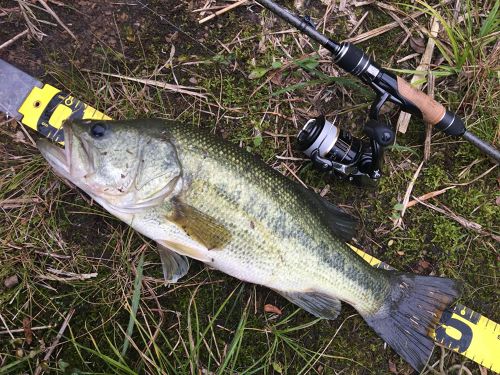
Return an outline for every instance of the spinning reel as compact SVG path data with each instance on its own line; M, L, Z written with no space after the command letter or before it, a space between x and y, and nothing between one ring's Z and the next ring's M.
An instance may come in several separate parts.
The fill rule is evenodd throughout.
M332 172L341 179L345 179L359 186L375 186L381 176L384 148L394 143L395 134L393 130L385 124L376 120L369 120L364 127L364 132L370 137L368 142L355 137L347 131L339 128L333 123L321 116L308 121L298 135L297 140L298 149L311 159L315 167L323 172Z

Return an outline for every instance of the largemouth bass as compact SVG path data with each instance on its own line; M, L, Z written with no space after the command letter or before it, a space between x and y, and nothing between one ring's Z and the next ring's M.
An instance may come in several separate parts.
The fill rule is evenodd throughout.
M105 209L140 232L158 243L165 278L173 283L188 272L189 263L186 257L194 258L239 279L269 287L312 314L327 319L335 319L339 314L342 301L352 305L375 331L417 371L425 366L434 346L430 336L442 313L459 295L458 282L445 278L429 277L372 268L348 247L345 241L352 238L355 226L353 218L319 196L286 178L247 152L200 129L170 121L156 120L135 120L131 121L85 121L67 122L64 126L65 150L45 140L39 140L37 146L56 172L83 190Z

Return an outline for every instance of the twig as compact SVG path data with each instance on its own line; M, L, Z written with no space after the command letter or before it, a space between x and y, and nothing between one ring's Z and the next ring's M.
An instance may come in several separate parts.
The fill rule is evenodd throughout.
M0 335L3 334L10 333L8 334L15 333L21 333L25 331L25 329L24 328L21 328L17 329L13 329L8 331L6 330L0 331ZM50 329L54 327L51 325L47 325L45 326L31 327L30 330L33 331L48 329Z
M432 134L433 124L426 122L425 125L425 129L424 152L424 161L428 161L430 159L431 147L431 138ZM435 78L434 74L429 70L428 73L428 80L427 93L429 97L434 98Z
M47 362L52 354L55 348L58 344L61 338L69 323L69 322L75 311L73 307L68 313L58 333L57 334L55 339L51 345L46 353L42 362ZM43 370L42 369L42 364L40 363L37 367L34 373L34 375L40 375Z
M38 204L42 202L42 199L38 197L32 197L30 198L17 198L5 199L1 201L0 202L0 208L5 209L19 208L27 204Z
M201 90L201 88L193 87L188 87L179 85L175 85L150 79L142 79L116 74L101 72L97 72L102 75L113 77L127 80L140 83L165 89L184 94L202 98L207 99L206 95L196 92L189 90ZM88 71L87 69L83 71Z
M492 237L496 241L500 242L500 236L494 234L488 231L484 230L480 224L470 221L461 216L456 214L447 207L442 204L443 208L438 207L427 202L421 201L416 198L419 203L436 211L441 213L457 222L461 225L466 228L474 231L480 234Z
M498 167L498 164L496 164L491 167L491 168L484 172L483 173L472 180L468 182L464 183L462 183L452 184L455 186L466 186L471 184L475 182L488 174L497 167Z
M299 182L307 189L309 188L307 186L296 174L287 164L283 163L280 164L283 165L297 180Z
M420 53L413 53L411 54L406 56L396 61L396 63L400 64L401 63L403 62L419 56L420 56Z
M358 35L344 40L347 42L355 43L359 43L368 40L372 38L383 34L399 26L399 22L394 21L390 23L374 29ZM421 10L416 12L412 13L407 17L404 18L400 21L405 22L418 17L424 14Z
M395 220L394 225L394 227L402 227L403 222L402 220L406 210L411 194L414 185L419 175L424 162L422 161L415 172L408 186L402 203L403 207L399 218Z
M431 23L431 29L429 38L427 44L426 48L423 54L419 65L416 69L417 72L423 72L429 70L429 68L433 53L435 45L435 39L439 31L439 23L437 18L433 16ZM401 112L396 127L398 131L402 133L406 133L411 116L412 115L406 112ZM410 83L414 88L418 89L422 86L423 82L419 81L423 78L421 73L415 73L411 79Z
M71 259L71 256L58 254L54 253L40 251L38 250L33 251L37 254L41 255L48 256L58 259Z
M9 334L12 339L14 339L14 335L13 337L12 332L7 325L1 313L0 315L0 319L2 322L5 328L6 328L6 332Z
M420 196L417 198L411 201L406 204L406 208L412 207L421 201L424 201L433 198L442 194L448 190L449 190L456 187L455 186L451 186L437 191L430 192Z
M72 33L72 32L62 21L59 17L50 7L45 1L46 0L38 0L38 1L46 10L59 24L62 27L68 32L73 39L77 40L76 36Z
M351 37L356 31L368 15L369 13L367 10L362 17L359 20L353 27L351 31L349 32L348 37Z
M202 24L216 17L233 9L242 5L248 1L249 0L240 0L228 6L204 18L200 20L199 19L199 24Z
M27 29L22 32L18 34L9 40L4 43L0 45L0 50L9 46L19 39L28 34L29 30L30 29Z
M65 276L64 277L60 277L48 275L39 275L40 278L52 280L65 281L72 281L77 280L81 281L97 277L98 273L79 274L71 272L68 272L48 267L47 271L55 275L61 276Z
M16 7L12 7L14 8L0 8L0 17L8 16L9 15L12 13L16 12L16 13L20 11L20 9Z
M22 0L17 0L21 13L32 36L36 38L37 40L41 41L46 34L41 31L32 21L31 18L35 19L39 25L39 23L30 7Z
M399 26L398 22L395 21L377 28L358 35L354 37L344 40L347 42L355 43L359 43L380 35L385 33ZM422 11L417 11L407 16L400 21L405 22L417 18L426 13ZM439 4L434 6L434 10L441 6L448 4L452 0L445 0Z
M459 370L459 374L462 374L460 373L464 372L468 375L472 375L472 373L463 363L461 364L456 364L447 369L446 373L452 373L456 370Z

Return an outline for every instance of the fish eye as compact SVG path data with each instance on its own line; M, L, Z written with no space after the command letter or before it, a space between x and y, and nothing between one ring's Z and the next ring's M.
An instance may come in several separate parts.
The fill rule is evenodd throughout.
M104 123L98 122L91 126L90 130L90 134L92 137L93 138L98 139L102 138L105 134L107 129L106 125Z

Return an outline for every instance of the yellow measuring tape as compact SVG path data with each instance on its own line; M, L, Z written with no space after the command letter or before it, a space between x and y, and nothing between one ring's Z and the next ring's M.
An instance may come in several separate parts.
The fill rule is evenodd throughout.
M444 312L437 328L433 334L435 342L445 347L461 354L487 368L496 372L500 372L500 329L499 325L465 306L458 304ZM23 115L21 122L27 126L58 142L63 143L62 123L67 119L94 119L99 120L111 118L99 111L50 85L46 84L41 88L34 87L18 111ZM371 265L378 268L393 269L392 267L357 248L351 246L353 250Z
M62 127L63 121L70 118L77 119L83 119L110 120L111 118L92 107L46 83L42 88L34 87L17 112L23 115L21 122L25 125L39 132L45 136L55 141L62 143L63 137Z

